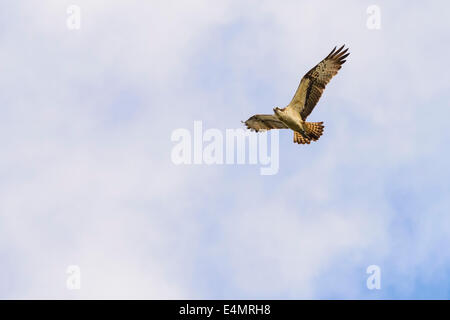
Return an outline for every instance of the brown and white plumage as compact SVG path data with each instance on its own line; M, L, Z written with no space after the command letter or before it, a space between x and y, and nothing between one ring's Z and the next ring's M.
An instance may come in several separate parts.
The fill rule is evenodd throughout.
M270 115L255 115L248 119L245 123L248 129L258 131L263 130L280 129L289 128L294 130L294 142L301 144L309 144L311 140L316 142L323 133L323 122L316 122L314 123L305 121L318 102L326 86L334 75L335 76L349 54L348 49L342 50L344 46L338 49L334 48L327 57L326 57L307 73L303 77L291 102L284 109L274 108L274 114Z
M274 129L287 129L288 127L274 115L255 115L251 117L246 121L245 122L246 126L253 131L262 131Z

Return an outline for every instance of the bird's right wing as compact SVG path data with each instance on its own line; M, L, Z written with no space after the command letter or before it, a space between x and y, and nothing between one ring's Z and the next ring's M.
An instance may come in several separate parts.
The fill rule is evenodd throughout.
M245 123L248 129L258 132L258 131L262 131L274 129L287 129L288 127L282 122L273 114L274 115L255 115L249 118Z

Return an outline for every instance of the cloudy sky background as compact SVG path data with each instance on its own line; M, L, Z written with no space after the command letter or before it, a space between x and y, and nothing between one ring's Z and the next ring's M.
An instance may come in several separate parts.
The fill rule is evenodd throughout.
M0 298L321 298L368 299L391 298L450 298L450 270L449 129L450 76L448 72L449 4L443 0L429 3L348 1L344 4L333 1L140 1L9 1L4 1L0 13L0 251ZM193 120L203 120L203 128L241 128L241 121L256 113L265 113L289 103L301 77L336 45L349 45L351 54L340 73L331 81L310 119L325 122L325 132L319 141L308 146L294 145L291 132L280 132L280 169L276 176L260 176L258 166L217 165L177 166L171 162L171 132L177 128L193 129ZM366 267L375 264L381 267L381 290L366 289ZM81 267L81 290L66 289L66 269L70 264ZM81 30L68 30L66 9L73 3L81 8ZM367 6L374 4L381 8L381 30L367 29Z

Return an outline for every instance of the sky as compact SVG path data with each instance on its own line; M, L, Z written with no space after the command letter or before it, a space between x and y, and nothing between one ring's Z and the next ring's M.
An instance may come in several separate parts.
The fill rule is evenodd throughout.
M450 223L448 126L450 91L448 2L412 3L408 1L348 1L345 5L332 1L149 1L63 0L19 1L5 0L0 11L0 289L1 299L430 299L450 299ZM309 145L292 144L292 132L279 132L279 171L273 175L261 175L258 165L175 165L171 159L173 131L182 128L193 131L194 121L202 121L203 127L221 130L243 128L241 121L256 113L271 113L273 108L287 106L302 76L335 47L346 43L351 53L338 75L332 79L308 120L325 122L325 131L320 140ZM371 290L367 287L367 267L379 266L381 287ZM380 29L368 29L369 6L379 7ZM79 289L68 287L68 266L78 266ZM80 29L69 27L74 12L67 10L72 4L80 9Z

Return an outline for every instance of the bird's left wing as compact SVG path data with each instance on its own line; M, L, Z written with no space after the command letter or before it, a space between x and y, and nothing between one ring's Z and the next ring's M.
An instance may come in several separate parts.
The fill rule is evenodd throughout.
M326 57L306 74L302 79L294 96L288 107L294 108L299 113L304 121L312 111L319 100L325 87L334 75L336 75L342 64L346 61L345 58L350 54L345 52L347 52L348 48L343 51L344 45L337 50L334 48L327 57Z
M285 129L289 128L274 115L254 115L244 122L248 129L258 132L258 131L262 131L274 129Z

